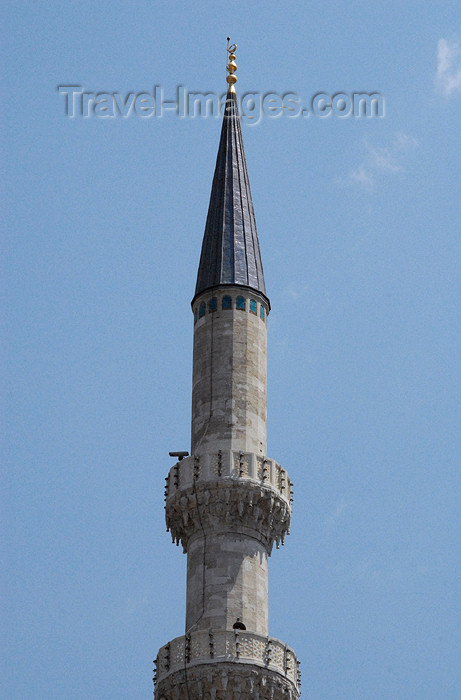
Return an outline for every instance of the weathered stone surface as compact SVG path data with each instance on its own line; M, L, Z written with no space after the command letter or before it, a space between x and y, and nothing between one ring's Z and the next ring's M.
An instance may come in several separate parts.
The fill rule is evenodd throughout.
M264 455L266 451L266 420L267 334L266 318L268 311L267 299L252 290L245 290L240 287L225 286L200 295L194 302L194 309L198 311L203 303L206 310L204 317L199 317L194 327L191 453L198 456L223 450L240 450ZM231 296L231 308L222 310L222 300L224 296ZM245 309L236 309L236 300L239 295L245 298ZM217 311L209 312L209 303L212 298L217 298ZM251 299L257 303L257 314L251 313L249 306ZM260 316L261 304L264 310L264 320Z
M262 670L248 664L221 664L178 671L160 683L155 693L155 700L297 700L300 694L290 681L267 669Z
M195 633L174 639L160 650L156 662L156 700L187 700L207 700L213 698L217 700L251 699L296 700L299 696L300 681L298 668L299 664L293 651L278 640L246 632L218 631L209 630Z
M190 456L176 463L170 470L166 479L165 496L167 501L176 494L178 490L187 488L202 482L213 481L217 478L228 477L242 481L250 480L264 486L270 486L283 498L290 503L292 499L292 484L286 471L280 464L262 455L235 450L218 450L213 453L206 453L201 456Z
M186 553L189 542L194 536L209 533L228 533L243 534L256 539L265 545L270 555L274 541L278 546L284 542L285 537L289 530L291 513L289 504L271 487L255 484L247 480L234 480L222 478L213 481L199 483L194 487L178 490L174 496L166 501L166 524L171 533L173 541L181 542Z
M229 537L228 533L220 534L210 533L204 537L197 537L189 544L187 560L187 583L186 630L191 632L197 629L207 630L211 628L231 630L238 618L248 630L267 637L268 631L268 558L266 547L255 539L237 534L233 537Z

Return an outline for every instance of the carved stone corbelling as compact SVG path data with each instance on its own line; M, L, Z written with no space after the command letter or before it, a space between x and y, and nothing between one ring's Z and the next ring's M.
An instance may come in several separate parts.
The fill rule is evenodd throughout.
M291 682L271 670L255 667L250 664L238 663L218 663L210 665L198 666L191 669L184 669L173 674L158 684L155 693L155 700L298 700L300 693Z
M270 555L275 540L277 548L284 543L285 537L289 530L291 513L289 504L271 486L261 486L247 481L233 480L226 477L215 481L199 482L187 489L179 489L173 497L166 501L166 523L174 542L182 543L185 553L191 538L196 534L231 532L250 535L262 542Z
M196 534L212 531L213 533L234 532L251 536L262 542L270 555L274 541L278 548L289 532L293 486L286 471L276 462L255 454L232 451L220 452L204 456L200 459L192 456L182 460L172 467L166 480L165 495L166 525L172 536L173 542L182 543L185 553L191 538Z

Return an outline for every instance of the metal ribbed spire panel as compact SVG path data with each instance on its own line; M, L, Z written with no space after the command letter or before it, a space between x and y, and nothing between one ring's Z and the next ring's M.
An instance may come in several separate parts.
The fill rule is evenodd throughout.
M265 284L245 156L236 96L234 92L228 91L224 116L202 248L195 292L195 296L208 288L224 284L235 284L250 287L265 295Z

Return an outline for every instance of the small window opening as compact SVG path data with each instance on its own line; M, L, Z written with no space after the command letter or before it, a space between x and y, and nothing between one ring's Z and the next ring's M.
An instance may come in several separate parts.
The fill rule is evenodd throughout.
M256 314L257 312L257 304L255 300L251 299L250 302L250 312Z
M217 309L217 299L218 298L214 297L210 300L209 305L209 311L212 312L216 311Z
M263 306L261 304L260 311L260 317L263 321L265 318L265 311Z
M203 301L200 305L199 312L199 318L203 317L205 314L205 308L206 310L205 304Z
M238 296L236 300L236 308L240 310L245 310L245 301L244 297L240 296Z
M222 300L222 309L231 309L232 307L232 300L230 296L224 296Z

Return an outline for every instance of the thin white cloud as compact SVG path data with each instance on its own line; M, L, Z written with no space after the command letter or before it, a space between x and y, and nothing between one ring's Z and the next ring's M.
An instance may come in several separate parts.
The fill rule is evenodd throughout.
M307 285L301 285L291 282L284 287L283 292L283 297L288 299L292 302L296 304L301 301L304 304L305 297L308 293L309 289L308 289Z
M391 148L375 148L368 144L369 163L373 169L377 170L388 171L394 173L401 171L402 167L398 161L399 149L394 146Z
M366 169L365 165L361 164L357 169L350 171L350 179L355 182L362 186L369 191L373 190L374 186L374 178L372 173L370 169Z
M394 148L395 148L401 151L412 148L419 146L417 139L413 138L406 134L402 133L398 133L394 140Z
M330 527L336 524L343 516L345 510L349 505L344 497L342 497L339 502L334 509L328 516L325 521L325 524Z
M444 95L449 96L455 92L461 92L461 48L459 42L454 40L450 41L442 38L438 42L437 61L436 86Z
M365 142L365 156L362 162L357 167L350 171L348 178L349 182L359 185L368 191L374 190L378 174L395 174L404 171L404 164L405 154L418 145L417 140L405 134L399 133L394 138L389 146L378 146L372 145L368 142Z

